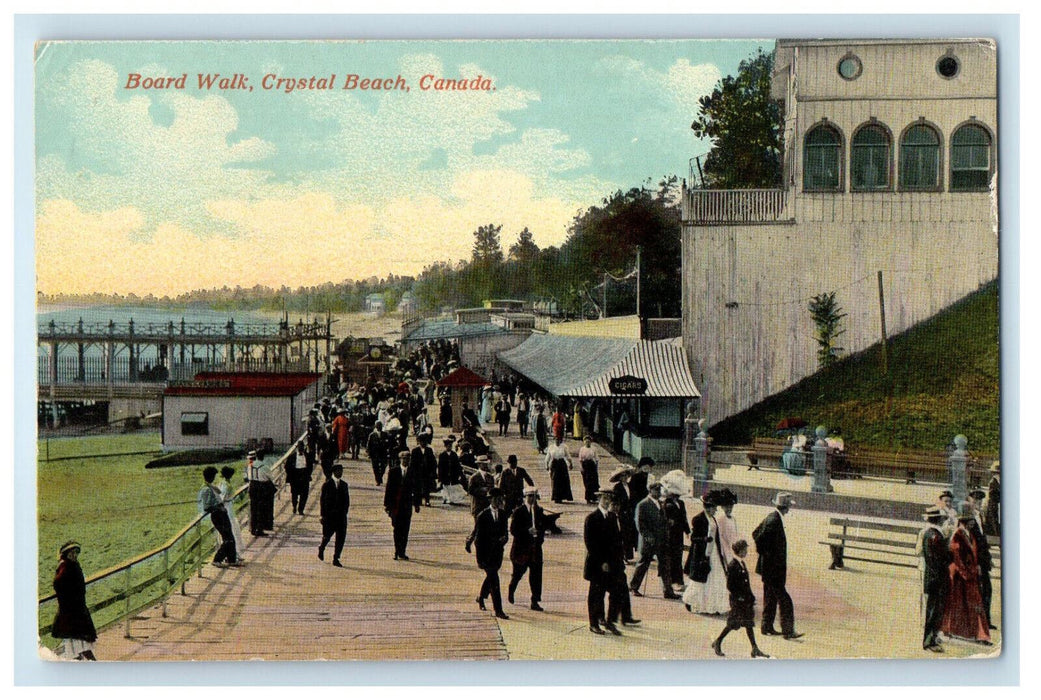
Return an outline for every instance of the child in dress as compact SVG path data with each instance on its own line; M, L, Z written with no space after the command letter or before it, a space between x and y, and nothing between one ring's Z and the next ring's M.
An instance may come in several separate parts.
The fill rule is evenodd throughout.
M730 608L726 626L711 646L717 656L724 656L721 646L724 639L730 631L744 627L751 645L751 657L770 658L757 645L754 633L755 615L755 598L750 586L748 571L744 561L748 548L747 542L742 539L734 543L732 549L735 556L731 561L727 569L727 586L730 598Z

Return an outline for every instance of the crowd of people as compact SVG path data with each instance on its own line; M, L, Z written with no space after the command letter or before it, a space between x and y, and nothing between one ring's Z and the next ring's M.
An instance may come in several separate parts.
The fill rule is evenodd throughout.
M458 364L457 348L445 343L429 343L398 364L393 379L352 384L341 375L337 393L315 403L304 422L303 438L282 463L294 515L305 513L316 466L323 472L319 506L322 534L316 557L324 562L331 543L331 565L340 568L348 527L351 491L344 477L344 462L365 459L370 463L375 484L383 488L383 508L389 520L394 560L407 562L412 517L439 497L441 506L468 505L474 524L462 547L473 553L482 577L475 601L483 611L489 598L495 617L507 619L499 573L507 557L512 567L505 598L512 605L526 576L531 610L543 611L543 545L548 533L559 533L559 513L544 509L534 479L513 453L501 464L484 432L508 435L514 417L548 475L553 503L574 502L570 473L578 463L582 481L581 500L596 507L584 518L583 534L589 632L622 636L622 627L642 624L633 614L632 599L644 597L648 572L654 562L664 599L680 601L690 614L721 616L726 623L711 647L721 657L728 632L745 628L753 657L766 657L755 636L756 604L745 559L754 544L763 593L759 633L794 641L804 635L796 630L794 605L787 591L787 542L784 520L795 503L790 493L777 493L770 512L749 536L743 535L732 513L739 497L727 487L702 493L698 511L689 519L683 496L690 493L690 479L679 469L654 477L654 459L643 458L634 466L619 466L600 484L600 453L582 426L586 418L578 405L558 405L508 377L485 389L476 408L463 403L463 434L443 436L439 455L433 451L435 426L426 418L432 404L440 402L439 426L453 425L448 401L438 396L433 383ZM990 557L981 505L986 493L974 490L957 511L949 491L928 511L918 547L923 565L925 649L938 652L944 636L990 643ZM197 502L219 536L214 566L243 566L243 541L234 507L233 468L206 467ZM66 542L54 585L60 600L54 635L66 634L76 658L92 658L95 635L83 602L83 577L76 561L80 545ZM275 474L263 450L249 452L244 476L249 485L249 525L252 536L262 537L274 528ZM583 441L573 459L565 441L569 433Z
M941 493L936 504L928 508L923 515L926 524L919 536L916 550L921 559L924 612L923 649L937 653L944 653L943 639L958 639L991 646L990 631L996 629L991 617L992 585L990 577L993 562L984 525L986 521L984 501L988 494L983 489L972 489L965 500L955 509L952 491L946 490Z

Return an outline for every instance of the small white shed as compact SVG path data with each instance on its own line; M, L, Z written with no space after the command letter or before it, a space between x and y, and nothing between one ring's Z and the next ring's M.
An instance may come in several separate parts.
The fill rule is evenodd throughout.
M197 374L194 381L172 383L163 393L162 443L164 450L244 446L251 438L260 441L270 439L278 449L287 447L299 436L304 418L319 396L320 375L316 373L209 372Z

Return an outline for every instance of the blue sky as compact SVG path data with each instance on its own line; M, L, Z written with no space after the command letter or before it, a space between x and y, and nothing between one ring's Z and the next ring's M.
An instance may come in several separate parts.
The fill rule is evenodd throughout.
M176 294L193 288L261 284L296 286L394 273L415 274L432 261L468 258L473 230L486 223L501 224L504 247L527 225L540 246L561 244L573 215L614 191L666 174L686 175L688 159L709 149L688 128L697 111L697 100L759 47L772 51L773 41L220 42L80 42L40 44L36 57L37 274L40 291ZM335 90L285 92L262 89L264 75L304 78L337 74ZM489 79L494 91L443 92L419 89L421 75ZM410 91L351 91L339 89L348 73L373 78L404 76ZM197 73L245 74L253 90L197 89ZM152 77L188 75L185 89L150 90L125 88L131 72Z

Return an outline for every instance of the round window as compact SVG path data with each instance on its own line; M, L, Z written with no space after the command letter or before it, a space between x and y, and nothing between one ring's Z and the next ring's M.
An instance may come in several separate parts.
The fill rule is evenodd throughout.
M960 68L960 64L957 58L952 55L945 55L938 60L936 66L937 72L943 77L947 79L954 78L959 72Z
M862 71L862 64L859 58L852 54L848 54L840 60L837 67L839 75L846 80L853 80L859 77Z

